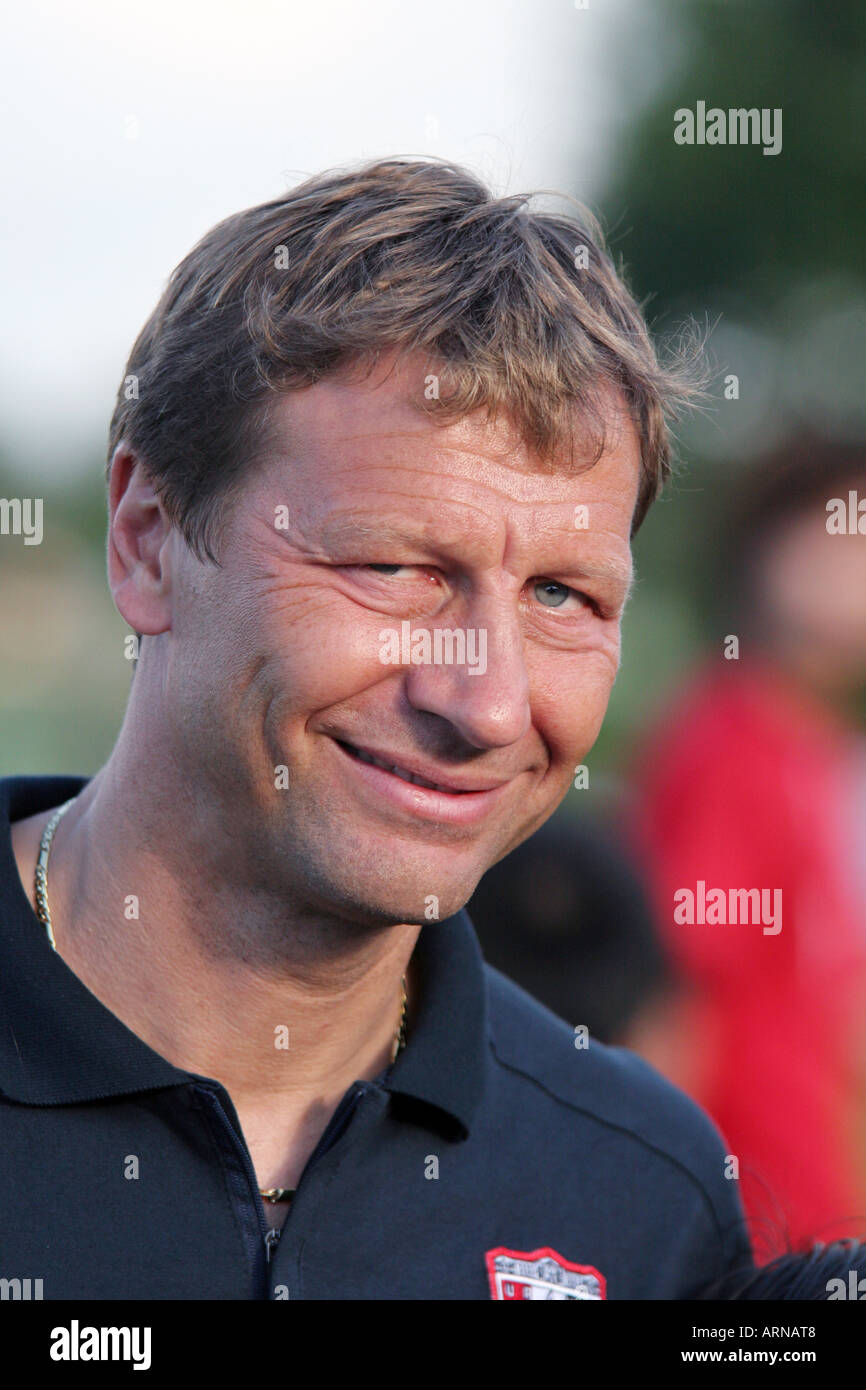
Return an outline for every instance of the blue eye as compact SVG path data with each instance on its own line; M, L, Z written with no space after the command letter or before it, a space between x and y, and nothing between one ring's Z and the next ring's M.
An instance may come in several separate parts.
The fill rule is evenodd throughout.
M546 607L558 607L562 605L573 591L569 587L553 581L543 580L535 584L534 589L535 595Z

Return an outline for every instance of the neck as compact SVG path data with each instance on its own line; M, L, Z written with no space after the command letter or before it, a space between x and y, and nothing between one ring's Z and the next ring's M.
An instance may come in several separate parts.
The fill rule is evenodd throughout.
M71 806L55 832L49 862L48 897L58 953L94 994L154 1050L178 1067L222 1082L239 1111L281 1105L283 1113L330 1112L353 1080L375 1077L390 1061L401 1012L401 982L420 928L408 925L365 930L256 884L243 864L236 879L230 834L220 839L195 804L161 767L149 763L146 783L127 766L120 742L110 760ZM27 838L12 832L22 878L33 901L33 870L46 812Z

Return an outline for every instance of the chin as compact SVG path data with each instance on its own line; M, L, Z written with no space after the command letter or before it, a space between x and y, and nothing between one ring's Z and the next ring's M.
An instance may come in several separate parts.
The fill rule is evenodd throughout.
M391 925L403 924L423 926L427 923L444 920L458 912L471 897L473 889L461 894L449 893L447 897L428 892L397 894L392 889L383 891L378 899L374 898L366 903L357 903L362 910L366 909L372 918Z
M398 837L332 831L329 836L316 839L298 850L296 884L305 882L313 905L343 920L373 927L398 924L420 925L453 916L467 903L492 860L489 845L469 844L453 845L409 843Z
M435 876L428 872L422 876L415 874L382 876L380 867L374 876L363 875L354 880L331 885L329 896L337 914L368 926L388 926L401 924L422 926L431 921L444 920L459 911L471 897L480 875L474 875L459 884L451 881L444 885L433 882Z

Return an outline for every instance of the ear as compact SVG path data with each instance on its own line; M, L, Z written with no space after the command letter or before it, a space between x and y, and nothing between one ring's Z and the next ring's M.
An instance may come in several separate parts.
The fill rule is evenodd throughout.
M169 555L173 528L162 503L136 454L121 441L112 458L109 481L109 522L107 548L108 580L115 604L123 619L141 635L156 635L171 627L171 577Z

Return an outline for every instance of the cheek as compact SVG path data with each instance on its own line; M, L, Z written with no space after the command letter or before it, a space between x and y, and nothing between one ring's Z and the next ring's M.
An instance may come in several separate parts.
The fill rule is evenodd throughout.
M534 685L533 708L535 725L551 752L554 763L570 770L588 752L597 737L604 718L617 670L618 642L606 641L591 650L554 659L548 653L541 665Z
M382 644L378 634L389 621L378 613L366 611L325 586L309 585L272 592L262 606L257 620L256 643L260 662L264 658L272 686L277 686L292 708L311 711L345 698L384 678L390 669L380 659Z

